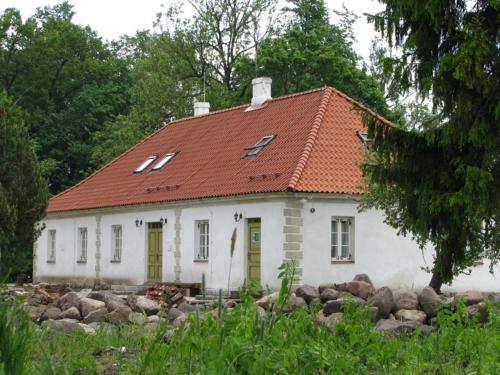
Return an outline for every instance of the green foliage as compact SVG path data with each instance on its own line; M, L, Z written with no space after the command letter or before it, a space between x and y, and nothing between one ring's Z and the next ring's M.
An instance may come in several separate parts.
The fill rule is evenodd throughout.
M9 273L11 278L21 274L31 275L33 240L37 234L34 225L44 214L48 197L47 184L42 175L34 150L33 142L29 139L27 130L24 126L24 113L18 108L0 90L0 275L3 279Z
M385 210L387 222L405 234L411 234L423 246L429 241L436 249L431 286L438 290L442 283L450 283L456 275L466 270L479 258L486 256L491 259L491 270L500 256L500 232L497 225L500 208L500 171L499 167L500 149L498 98L498 11L498 1L475 1L469 5L465 2L385 0L386 10L372 17L376 27L391 45L401 48L400 56L383 58L384 71L402 94L413 88L419 97L431 99L434 113L414 116L418 123L405 126L390 126L376 119L367 117L367 124L375 142L364 168L369 190L367 205Z
M261 42L259 48L257 56L259 68L259 74L267 75L273 78L273 96L278 96L324 86L329 85L342 91L381 114L391 116L384 98L381 85L372 77L362 65L362 60L354 51L352 46L355 38L352 29L352 25L355 20L355 16L346 10L338 12L339 20L336 24L332 24L329 20L327 9L324 0L294 0L289 2L292 7L284 8L283 19L289 20L284 25L280 25L278 32Z
M90 28L77 25L72 22L73 12L67 1L53 7L42 8L23 22L19 10L8 8L0 17L0 87L26 112L26 125L37 146L36 150L52 193L56 193L78 182L96 167L89 161L93 146L92 135L117 115L128 111L128 90L130 79L126 62L109 49Z
M25 314L19 311L19 306L16 305L12 306L5 302L0 294L0 375L19 375L28 374L27 369L27 364L29 357L29 344L32 337L29 320Z

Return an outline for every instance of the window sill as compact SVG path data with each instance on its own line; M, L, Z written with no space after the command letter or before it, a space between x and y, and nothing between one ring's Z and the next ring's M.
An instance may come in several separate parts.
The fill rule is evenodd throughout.
M87 260L77 260L76 263L80 263L83 264L87 263Z
M47 260L46 263L56 264L55 263L57 262L54 260Z
M210 261L207 259L194 259L193 262L196 263L207 263Z
M110 263L121 263L121 260L120 260L112 259L114 260L110 260Z
M355 263L354 260L331 260L331 264L353 264Z

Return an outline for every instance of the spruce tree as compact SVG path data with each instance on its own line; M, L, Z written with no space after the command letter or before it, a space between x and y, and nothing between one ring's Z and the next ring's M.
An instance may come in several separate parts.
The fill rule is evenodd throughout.
M375 139L363 169L368 181L368 206L383 209L387 217L387 222L404 234L411 234L422 246L430 242L436 250L430 285L438 291L443 283L450 283L454 277L470 268L475 260L487 256L492 270L499 257L500 249L498 223L500 196L500 126L498 46L499 42L499 3L495 0L460 1L430 0L383 0L386 10L370 18L391 47L400 48L400 57L385 60L385 67L393 79L404 91L415 90L418 96L433 102L433 115L414 128L388 123L372 117L366 117L370 135Z
M4 280L8 275L11 280L20 275L26 275L31 274L33 241L36 235L35 223L43 217L47 203L48 194L46 181L42 176L33 145L23 124L23 113L13 105L4 93L0 92L0 280Z

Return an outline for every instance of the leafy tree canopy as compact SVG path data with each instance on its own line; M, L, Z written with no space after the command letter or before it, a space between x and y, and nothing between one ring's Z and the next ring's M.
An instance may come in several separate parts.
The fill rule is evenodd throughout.
M400 56L385 59L383 66L403 93L413 88L421 98L429 98L433 104L433 116L424 116L420 125L409 127L385 124L372 118L367 118L370 132L374 139L373 150L363 167L369 183L369 198L367 205L384 209L389 224L415 237L422 246L427 242L432 243L436 250L430 285L437 289L471 266L474 261L486 255L490 258L492 268L500 254L500 237L497 225L500 207L500 171L498 162L500 158L500 127L498 47L499 39L499 2L494 0L462 1L431 1L383 0L386 10L370 18L390 46L401 48Z
M64 2L58 6L41 8L23 23L19 10L8 8L0 17L0 87L26 112L26 127L36 143L36 149L44 174L48 179L51 193L55 193L75 184L95 168L89 161L93 146L92 135L115 117L128 110L128 89L130 82L126 61L117 57L90 28L78 26L72 22L73 13L71 4Z

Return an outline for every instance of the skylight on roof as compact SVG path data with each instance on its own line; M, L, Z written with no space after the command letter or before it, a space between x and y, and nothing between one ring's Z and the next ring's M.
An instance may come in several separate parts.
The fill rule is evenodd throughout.
M372 139L368 137L368 133L366 132L360 131L356 131L356 134L361 141L365 144L369 145L374 142L373 141Z
M246 157L248 158L257 156L258 153L273 140L276 136L277 135L268 135L270 136L265 136L260 140L253 146L245 148L248 151L245 156Z
M157 156L149 156L147 159L134 170L134 173L140 173L144 171L153 161L157 159Z
M160 161L153 166L152 171L156 171L159 170L171 160L176 154L176 152L172 153L169 153L164 156Z

